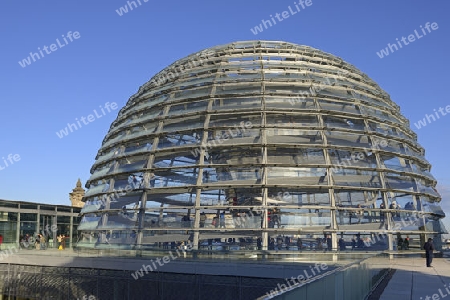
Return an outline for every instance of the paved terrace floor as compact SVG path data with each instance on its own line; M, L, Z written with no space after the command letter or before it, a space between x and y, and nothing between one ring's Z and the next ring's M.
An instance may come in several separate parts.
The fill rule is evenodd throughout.
M425 259L417 255L406 257L396 257L390 261L390 267L397 270L389 281L379 299L384 300L433 300L450 299L450 258L433 258L432 267L428 268L425 264ZM147 263L151 258L142 258L104 257L100 258L86 254L77 253L69 249L62 251L49 249L44 251L32 250L25 250L3 258L0 263L24 264L31 265L77 267L109 269L135 270L141 268L143 263ZM165 272L199 273L215 275L219 267L221 274L257 277L286 278L298 274L299 266L288 261L282 262L272 262L270 268L264 263L256 263L234 262L225 260L214 262L215 267L211 267L211 262L201 261L194 262L194 269L192 261L182 261L178 260L176 264L167 264L159 270Z
M450 262L448 258L433 258L432 267L426 267L425 258L417 257L402 258L394 258L392 262L392 266L396 271L381 295L380 300L433 300L450 299Z
M213 275L220 275L282 279L296 276L305 270L309 270L311 265L319 264L323 263L327 264L327 272L345 263L326 260L323 254L318 257L306 256L304 260L279 257L279 259L267 261L261 260L257 260L250 258L239 260L215 258L214 256L199 259L185 258L182 251L178 251L172 250L173 257L166 253L145 257L137 258L133 256L102 256L102 250L94 254L73 251L72 249L60 250L55 249L37 250L23 250L0 257L0 264L20 264L27 265L78 268L110 269L115 270L125 270L130 271L130 274L146 265L150 265L154 262L158 272ZM165 255L169 261L166 264L161 261ZM160 257L160 265L154 261Z

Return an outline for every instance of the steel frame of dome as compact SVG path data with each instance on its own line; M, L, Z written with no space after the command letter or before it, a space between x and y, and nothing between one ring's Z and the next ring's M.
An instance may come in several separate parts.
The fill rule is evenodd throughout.
M400 109L378 85L353 66L335 56L310 47L275 41L244 41L210 48L177 61L156 75L133 95L119 113L102 143L88 181L81 225L82 237L78 245L88 247L132 245L142 249L172 242L193 241L193 249L273 250L273 238L283 235L301 239L312 246L315 238L329 235L333 249L338 249L338 238L358 234L374 239L381 234L388 239L386 248L393 249L395 234L400 233L422 238L440 233L439 221L444 215L439 206L440 196L435 189L436 181L429 171L431 167L406 118L400 114ZM220 248L211 242L217 239L223 241Z

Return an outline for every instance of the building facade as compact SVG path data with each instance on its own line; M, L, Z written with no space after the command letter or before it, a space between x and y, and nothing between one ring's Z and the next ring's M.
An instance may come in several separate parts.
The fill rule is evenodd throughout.
M72 247L77 241L77 227L80 220L79 218L80 208L63 205L55 205L18 201L0 200L0 234L4 238L0 248L3 250L17 247L31 249L35 248L34 242L37 233L44 235L46 239L48 247L57 248L56 237L61 234L66 236L66 247ZM29 237L27 242L24 243L27 236Z
M97 248L167 248L182 243L192 243L194 249L209 251L235 250L366 249L383 250L396 248L400 240L406 239L419 245L426 236L438 236L442 231L440 219L445 216L439 205L441 198L435 187L437 182L430 172L431 166L399 106L368 76L340 58L313 48L284 42L260 41L244 41L213 47L178 60L145 83L120 111L104 139L92 168L82 211L80 247Z

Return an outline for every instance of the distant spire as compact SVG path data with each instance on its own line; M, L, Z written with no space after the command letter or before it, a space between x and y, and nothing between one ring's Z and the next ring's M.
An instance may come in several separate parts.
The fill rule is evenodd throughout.
M84 206L84 202L82 202L82 198L83 198L85 194L85 190L82 188L82 184L80 179L77 180L76 186L70 194L69 192L69 197L73 207L82 207Z

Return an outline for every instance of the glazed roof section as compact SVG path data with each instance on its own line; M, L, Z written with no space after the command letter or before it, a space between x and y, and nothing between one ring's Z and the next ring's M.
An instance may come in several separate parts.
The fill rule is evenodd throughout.
M284 42L270 41L242 41L213 47L195 53L176 61L157 74L140 88L137 93L131 96L126 106L120 111L119 116L126 113L133 103L138 98L156 97L177 89L182 90L187 85L206 85L207 81L196 80L203 74L207 74L208 78L213 79L212 73L238 65L242 72L242 62L252 62L255 70L261 74L274 70L284 71L285 75L305 71L313 64L317 66L317 71L332 76L346 70L346 85L351 88L360 88L365 85L365 92L372 93L383 99L385 104L393 110L400 111L400 107L391 100L388 94L381 89L374 81L355 67L336 56L311 47ZM278 79L286 82L299 80L297 78L291 78L287 75ZM307 75L303 80L314 81L316 78ZM167 100L162 97L161 101Z

